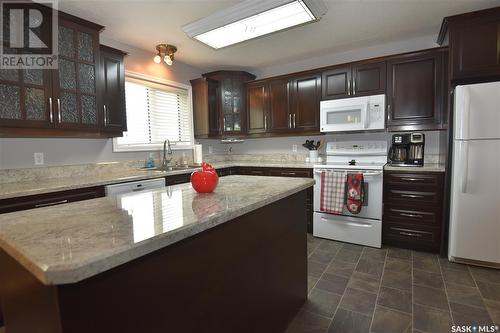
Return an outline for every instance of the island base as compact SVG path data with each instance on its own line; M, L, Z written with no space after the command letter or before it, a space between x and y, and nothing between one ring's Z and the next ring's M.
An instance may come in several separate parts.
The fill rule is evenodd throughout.
M75 333L146 332L150 333L181 332L283 332L307 298L307 279L306 190L295 194L165 248L75 284L48 286L44 285L8 255L0 250L0 293L7 333Z

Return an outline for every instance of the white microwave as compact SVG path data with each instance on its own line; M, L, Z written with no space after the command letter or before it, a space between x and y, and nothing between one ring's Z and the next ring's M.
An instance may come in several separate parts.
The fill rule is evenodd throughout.
M377 95L322 101L320 103L320 131L325 133L332 132L359 131L380 130L385 128L385 94Z

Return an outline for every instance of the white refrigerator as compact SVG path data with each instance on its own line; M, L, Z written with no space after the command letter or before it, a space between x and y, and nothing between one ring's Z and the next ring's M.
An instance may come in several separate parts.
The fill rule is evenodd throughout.
M500 82L486 83L457 86L455 92L454 115L454 128L450 223L449 254L449 260L495 267L500 267Z

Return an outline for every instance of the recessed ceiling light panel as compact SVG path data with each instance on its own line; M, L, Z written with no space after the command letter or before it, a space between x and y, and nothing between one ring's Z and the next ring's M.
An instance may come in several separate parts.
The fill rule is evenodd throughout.
M189 36L198 40L206 44L215 49L221 48L292 27L315 21L319 19L326 11L326 7L321 0L282 0L262 1L248 0L229 8L182 27L182 28Z

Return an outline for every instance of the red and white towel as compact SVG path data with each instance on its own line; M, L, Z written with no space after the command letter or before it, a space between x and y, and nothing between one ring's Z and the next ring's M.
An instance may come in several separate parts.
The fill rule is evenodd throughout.
M343 208L345 203L346 179L347 171L343 171L323 170L321 176L320 208L321 213L322 212L333 214L342 214Z
M362 206L364 202L364 180L363 173L349 173L347 176L347 195L346 206L349 212L353 214L358 214L361 212Z

